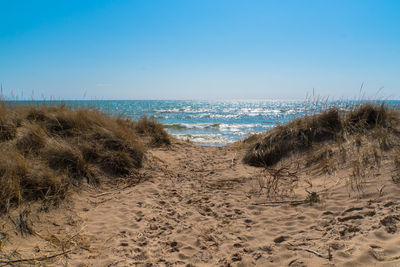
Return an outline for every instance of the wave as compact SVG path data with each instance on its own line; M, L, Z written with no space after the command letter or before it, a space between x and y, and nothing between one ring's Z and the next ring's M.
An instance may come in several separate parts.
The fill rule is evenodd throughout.
M220 114L213 114L209 116L212 118L236 118L240 116L237 114L226 114L228 115Z
M256 128L259 129L263 129L260 131L266 131L274 126L270 124L258 124L260 123L252 124L235 124L213 123L196 123L192 124L180 123L175 124L163 124L164 128L169 129L175 131L200 130L218 130L222 132L229 132L235 134L239 133L241 135L253 132L256 132Z
M198 114L194 115L187 115L182 118L192 119L196 119L213 118L232 119L237 118L241 115L238 114Z
M169 117L167 116L153 115L152 118L157 119L166 119Z
M181 108L163 109L157 109L153 111L156 113L204 113L212 111L209 109L193 109L190 107L184 107L186 108Z
M264 131L273 127L272 125L258 124L221 124L220 128L222 132L223 131L236 132L241 132L246 129L251 131L247 131L249 132L254 132L254 128L262 128Z
M166 109L154 110L155 113L176 113L180 112L180 109L176 109L177 108L173 109Z
M221 116L223 117L228 116L236 116L245 114L249 115L254 114L260 115L264 114L266 115L270 114L289 113L293 113L300 112L300 110L288 109L280 108L282 109L248 108L227 108L220 110L211 109L205 108L194 109L190 107L183 108L159 109L154 110L155 113L205 113L204 116L218 117ZM229 113L227 114L217 114L219 113Z
M238 132L232 133L228 135L220 134L171 134L178 139L186 141L190 141L197 144L204 145L214 145L214 146L230 144L247 137L251 135L252 134L260 133L263 131L257 131L251 132L247 131L249 132Z
M179 130L196 129L219 129L221 123L201 123L191 124L180 123L176 124L163 124L164 128L175 130Z
M252 116L250 117L257 116L275 115L286 114L292 114L297 112L296 110L292 109L272 109L254 108L255 109L249 108L242 108L238 113L238 114L243 115Z
M210 145L222 145L232 143L235 141L233 140L228 138L220 135L218 134L200 135L190 134L178 134L173 136L181 140L190 141L197 144Z
M186 127L180 124L164 124L163 127L169 129L178 130L182 130L186 129Z

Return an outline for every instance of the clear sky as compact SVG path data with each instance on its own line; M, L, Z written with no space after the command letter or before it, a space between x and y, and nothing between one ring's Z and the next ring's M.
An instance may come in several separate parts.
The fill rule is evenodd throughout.
M370 0L203 0L108 0L28 1L0 0L0 79L6 92L25 98L33 98L91 99L302 99L314 89L317 95L339 98L350 98L359 96L359 88L364 82L363 91L372 98L382 86L379 97L400 99L400 0Z

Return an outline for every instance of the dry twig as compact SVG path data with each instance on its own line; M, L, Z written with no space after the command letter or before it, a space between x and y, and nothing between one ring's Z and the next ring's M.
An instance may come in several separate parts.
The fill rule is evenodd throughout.
M237 153L235 153L232 158L231 162L231 166L229 167L233 168L235 164L235 160Z
M60 256L65 255L73 251L71 250L66 251L61 253L55 254L49 256L45 256L34 258L21 259L13 260L6 260L0 259L0 263L9 264L23 262L30 262L39 261L43 261Z
M319 257L326 259L331 260L331 255L330 255L327 257L313 250L306 248L303 250L311 253ZM331 250L328 250L329 255L330 253L329 251Z

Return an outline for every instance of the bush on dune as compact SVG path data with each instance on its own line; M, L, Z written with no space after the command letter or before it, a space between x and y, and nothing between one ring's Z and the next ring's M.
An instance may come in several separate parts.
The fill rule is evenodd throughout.
M375 128L385 128L390 127L390 124L395 120L399 118L396 116L396 112L394 109L390 109L384 104L378 105L380 106L369 103L367 103L352 109L346 114L345 122L346 124L346 129L350 132L361 132L365 130L369 130Z
M99 183L99 177L108 178L129 176L132 171L141 167L143 163L144 154L149 138L151 146L169 144L169 137L161 125L153 120L142 120L137 122L109 116L97 110L86 108L73 109L64 105L56 106L43 105L39 106L22 106L5 104L3 101L0 105L0 212L6 212L11 207L17 205L23 201L39 199L57 201L64 198L71 183L80 183L84 181L91 183Z
M300 152L310 148L314 145L325 141L336 141L343 140L348 136L364 133L373 129L378 130L390 130L393 125L397 123L400 117L397 111L389 108L384 104L379 105L370 103L366 103L361 105L353 107L346 111L341 111L336 107L332 107L323 111L318 114L308 115L294 120L284 125L279 125L264 134L257 136L257 140L252 142L243 159L245 163L253 166L264 167L271 166L275 164L285 157L294 152Z

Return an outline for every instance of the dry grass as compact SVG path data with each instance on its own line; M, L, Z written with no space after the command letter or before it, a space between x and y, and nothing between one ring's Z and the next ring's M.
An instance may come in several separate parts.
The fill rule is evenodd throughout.
M400 112L395 108L389 108L383 104L375 104L367 103L342 111L335 107L325 110L321 113L298 118L285 125L281 125L266 133L250 137L250 145L247 149L243 160L247 164L264 168L265 170L278 169L285 164L291 164L293 169L307 173L334 175L338 169L348 168L350 172L347 182L350 189L360 195L364 194L365 182L368 177L373 177L378 172L384 159L393 158L394 168L393 181L400 182L400 130ZM285 196L286 190L292 187L286 181L292 181L290 175L272 175L268 172L262 177L263 185L259 188L264 188L268 196ZM295 154L301 153L300 157Z
M0 106L0 142L7 141L12 139L15 138L17 130L16 122L13 118L13 114L8 111L6 107L2 106Z
M329 141L339 144L354 137L355 142L359 147L361 144L361 137L369 133L378 141L381 149L387 149L391 147L389 135L394 131L395 126L399 124L400 115L395 109L391 109L383 104L379 105L368 103L351 108L347 111L341 111L336 107L332 107L323 111L319 114L309 115L301 118L297 118L285 125L280 125L258 137L257 141L253 141L244 158L244 162L250 165L262 167L272 166L278 162L283 158L295 152L300 152L308 150L316 144ZM330 158L326 155L320 158L326 160Z
M294 195L294 188L296 188L298 181L297 173L291 171L286 167L281 167L276 169L270 168L265 168L263 171L263 175L259 177L258 181L260 190L260 192L265 191L266 196L269 198L274 197L272 198L281 197L289 197Z
M399 146L396 150L393 159L394 157L394 162L396 169L400 170L400 150Z
M153 118L149 119L145 116L143 116L141 120L140 120L134 124L135 131L143 137L150 137L150 139L149 143L151 146L170 145L170 139L167 133L162 125L156 122Z
M16 148L21 152L25 154L32 154L39 151L41 149L45 146L46 142L47 135L45 131L39 126L31 123L27 123L21 130L22 130L20 135L15 144Z
M73 109L63 105L59 106L42 105L38 106L24 106L8 105L1 101L0 106L0 212L7 212L11 207L17 206L24 201L41 199L49 202L56 203L65 197L71 183L77 183L88 182L94 184L101 182L100 178L128 177L130 173L142 166L145 150L148 145L155 146L169 144L170 140L168 135L160 124L155 121L144 118L137 122L109 116L95 109Z

